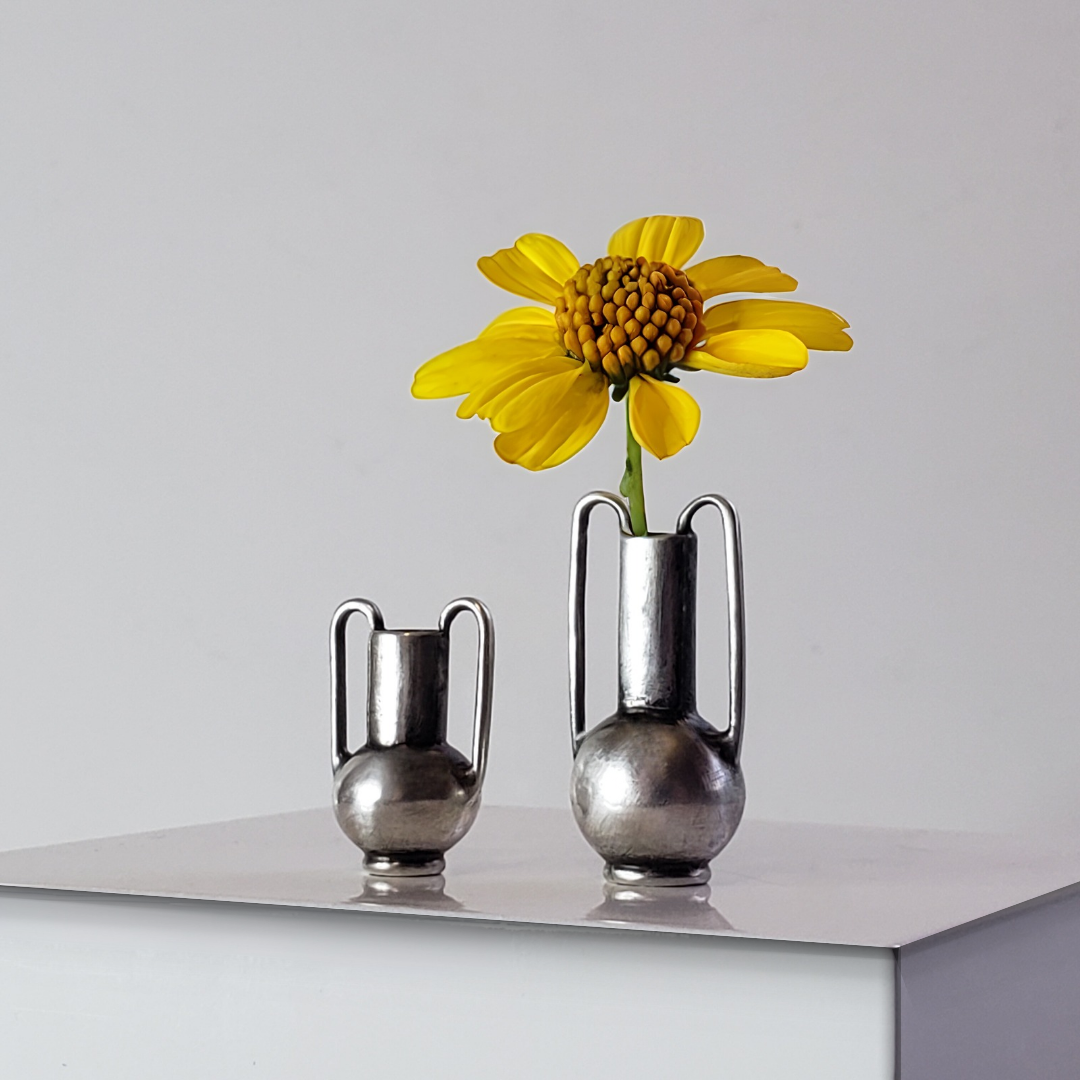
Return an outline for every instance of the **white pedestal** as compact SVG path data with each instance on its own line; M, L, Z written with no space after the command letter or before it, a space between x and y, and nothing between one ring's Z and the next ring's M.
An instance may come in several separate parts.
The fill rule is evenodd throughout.
M604 890L598 860L563 811L484 808L472 833L449 856L445 880L382 883L361 873L359 855L322 810L0 854L0 1074L6 1077L182 1078L369 1076L458 1080L714 1075L737 1080L887 1080L1068 1078L1080 1072L1080 892L1080 850L995 837L747 822L715 864L711 891L678 889L649 894Z

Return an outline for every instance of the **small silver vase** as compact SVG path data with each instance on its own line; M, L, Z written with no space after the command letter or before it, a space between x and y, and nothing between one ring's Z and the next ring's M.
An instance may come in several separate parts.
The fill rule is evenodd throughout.
M744 711L744 627L741 552L737 517L731 505L719 495L705 495L690 503L680 515L675 533L633 536L627 505L616 495L597 491L581 499L575 510L572 535L569 627L572 735L574 755L570 803L585 839L604 859L606 880L621 885L697 885L710 879L709 862L729 843L740 821L745 803L745 786L739 763ZM618 633L618 708L611 717L587 732L585 718L585 601L588 519L597 505L611 506L621 525ZM729 650L729 719L726 731L717 731L698 714L696 704L696 639L697 537L692 528L692 518L703 505L719 509L725 535Z
M387 630L377 605L365 599L348 600L337 609L331 622L330 647L333 710L333 802L336 818L343 831L364 853L367 872L385 877L410 877L439 874L445 868L444 854L468 832L478 812L489 741L494 661L494 626L489 610L478 600L466 598L453 601L442 612L437 629ZM472 756L471 761L446 742L447 728L450 624L459 612L470 611L478 621L479 641ZM367 741L358 751L347 750L346 627L351 614L362 612L371 624L368 646Z

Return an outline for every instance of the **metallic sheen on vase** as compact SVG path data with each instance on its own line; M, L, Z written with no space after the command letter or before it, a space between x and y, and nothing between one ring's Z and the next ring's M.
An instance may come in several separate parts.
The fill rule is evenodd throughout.
M365 852L364 867L371 874L389 877L411 877L439 874L445 867L444 853L465 835L476 818L486 766L490 728L494 658L494 625L488 608L478 600L467 598L452 601L442 612L437 629L387 630L377 605L363 598L346 601L336 611L331 622L330 647L333 712L333 802L336 819L348 838ZM450 624L459 613L467 611L475 616L479 630L472 761L447 743ZM346 627L351 614L362 612L372 627L368 642L367 741L356 751L347 750Z
M604 859L606 880L621 885L697 885L710 879L709 862L729 843L740 821L745 803L745 785L739 764L744 712L744 627L741 549L736 513L720 495L705 495L691 502L680 515L675 533L634 536L626 503L613 494L594 491L575 507L572 537L569 615L571 723L574 757L570 798L577 823L587 841ZM617 712L588 732L585 720L585 601L588 520L597 505L614 508L621 526L620 547L618 646L619 694ZM719 509L724 527L728 605L729 724L720 732L698 715L696 703L696 645L697 537L692 528L693 517L704 505Z

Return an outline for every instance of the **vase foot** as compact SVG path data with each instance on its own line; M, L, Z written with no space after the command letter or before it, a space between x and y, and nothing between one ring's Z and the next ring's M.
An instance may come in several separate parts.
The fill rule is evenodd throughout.
M423 877L440 875L445 867L445 860L439 852L407 852L403 853L365 853L364 868L369 875L392 878Z
M708 882L711 876L710 866L706 863L686 863L670 862L645 864L613 863L605 863L604 877L610 883L623 886L652 887L674 887L699 886Z

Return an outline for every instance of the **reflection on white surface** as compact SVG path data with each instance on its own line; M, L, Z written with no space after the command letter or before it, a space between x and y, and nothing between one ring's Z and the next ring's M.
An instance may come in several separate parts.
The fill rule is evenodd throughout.
M387 878L364 874L362 891L351 902L357 906L371 905L389 910L408 912L420 909L427 911L463 911L463 903L445 892L446 881L443 875L406 878Z
M649 924L669 927L675 925L701 932L730 933L735 929L711 903L711 888L707 885L671 888L656 888L634 887L604 883L604 901L589 912L587 918L592 921L632 927Z
M706 907L672 897L633 902L623 892L604 896L601 861L579 835L570 811L485 807L469 835L448 853L445 879L456 906L436 904L422 893L390 901L361 872L362 855L340 832L329 808L0 854L0 885L371 911L379 907L420 914L553 925L601 927L607 922L633 929L887 947L908 943L1080 882L1080 847L996 836L746 821L712 866L711 894Z

